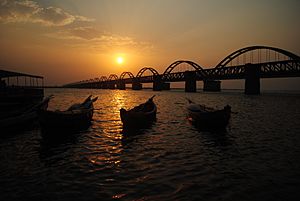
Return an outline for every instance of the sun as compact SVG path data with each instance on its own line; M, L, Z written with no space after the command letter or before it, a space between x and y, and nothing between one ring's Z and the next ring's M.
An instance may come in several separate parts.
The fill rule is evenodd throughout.
M119 65L120 64L124 63L124 61L123 57L117 57L116 61Z

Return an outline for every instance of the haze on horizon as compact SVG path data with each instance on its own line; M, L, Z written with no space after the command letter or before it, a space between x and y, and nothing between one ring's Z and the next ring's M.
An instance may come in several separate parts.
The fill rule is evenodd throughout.
M108 75L113 73L119 75L126 70L136 74L143 66L152 67L161 73L173 62L180 59L191 60L206 68L212 68L224 58L234 51L247 46L260 45L276 47L287 50L300 56L300 12L300 0L272 0L255 0L251 1L239 0L112 0L0 0L0 44L2 48L0 55L0 63L1 69L30 73L45 76L45 85L60 85L75 81ZM288 79L273 79L267 84L272 88L284 88L300 90L300 78L290 78ZM117 63L115 59L122 57L122 62ZM231 87L235 88L234 83Z

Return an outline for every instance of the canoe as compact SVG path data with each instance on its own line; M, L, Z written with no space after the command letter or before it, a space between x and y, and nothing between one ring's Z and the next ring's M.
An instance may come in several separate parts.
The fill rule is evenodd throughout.
M187 107L188 114L188 118L196 127L206 129L225 129L229 122L231 114L231 108L228 104L222 109L218 110L213 108L207 107L205 105L197 104L188 99L189 103Z
M156 105L153 101L154 96L150 97L146 102L139 105L129 110L126 110L123 108L120 109L120 114L121 120L123 124L123 128L140 128L148 126L152 124L156 119L156 115L157 109Z
M17 130L21 129L26 126L28 126L33 123L36 119L37 121L38 114L37 114L40 109L48 107L48 103L50 99L50 97L48 97L43 100L37 103L28 106L21 109L19 107L18 110L13 110L10 112L8 112L1 114L0 121L0 126L1 130Z
M93 115L93 109L94 111L93 102L97 101L95 100L99 97L91 98L93 96L90 96L81 103L75 104L68 108L67 110L63 111L57 110L53 111L45 109L41 110L38 112L40 124L43 130L69 131L74 131L86 129L90 126Z

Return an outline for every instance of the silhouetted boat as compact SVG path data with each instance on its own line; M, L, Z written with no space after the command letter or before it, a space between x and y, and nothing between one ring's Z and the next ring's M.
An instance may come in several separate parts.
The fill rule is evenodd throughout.
M37 119L38 115L37 113L40 109L45 108L47 108L50 97L49 97L38 103L32 104L24 108L18 110L14 110L10 112L2 113L0 116L0 126L1 130L18 130L33 123Z
M60 111L58 110L54 111L50 111L45 108L44 109L39 111L39 121L41 126L43 130L69 131L71 130L71 131L87 129L90 125L92 119L94 107L93 106L93 102L95 102L98 98L99 97L91 98L92 96L91 95L81 103L72 105L70 108L64 111Z
M193 123L196 127L206 129L224 129L228 125L231 114L231 107L227 104L223 109L219 110L212 108L206 107L205 105L197 104L188 99L189 103L187 107L189 120Z
M44 93L40 80L43 80L43 77L39 76L26 74L22 73L3 70L0 70L0 130L20 130L31 125L37 117L37 109L45 102L43 101ZM31 83L25 83L29 79Z
M9 113L15 111L22 110L23 108L27 108L41 102L44 97L44 90L41 81L43 82L43 77L35 75L31 75L22 73L3 70L0 70L0 115L5 113ZM26 82L26 80L30 80L30 83Z
M150 125L156 120L156 116L157 108L154 102L152 101L155 95L150 98L144 103L137 106L132 109L128 110L128 111L124 109L125 108L120 109L120 114L121 120L123 124L123 128L139 128L144 127Z

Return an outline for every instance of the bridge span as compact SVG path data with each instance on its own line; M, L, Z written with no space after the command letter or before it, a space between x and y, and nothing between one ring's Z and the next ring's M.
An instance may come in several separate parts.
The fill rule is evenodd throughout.
M187 60L179 60L174 62L166 68L166 70L161 74L153 68L149 67L142 67L135 77L132 72L124 72L119 76L115 74L111 74L111 75L72 83L64 85L64 87L77 88L88 88L111 89L120 89L125 90L127 84L132 84L132 90L142 90L142 83L153 83L153 90L157 91L164 90L170 90L170 82L185 82L185 92L196 92L196 81L203 81L203 91L221 91L221 80L228 80L245 79L245 94L260 94L260 78L272 78L295 77L300 77L300 57L297 55L285 50L277 48L264 46L250 46L238 50L230 54L226 57L218 64L213 68L205 69L195 62ZM186 65L193 69L191 70L180 70L176 72L176 68L181 65ZM143 75L148 72L152 75Z

